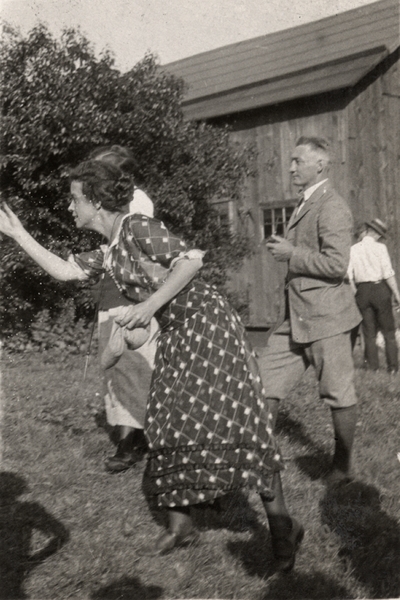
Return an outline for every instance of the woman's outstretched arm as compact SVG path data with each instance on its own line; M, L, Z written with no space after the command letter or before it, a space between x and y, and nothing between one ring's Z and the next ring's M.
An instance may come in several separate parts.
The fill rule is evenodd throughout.
M15 240L28 255L43 269L54 278L60 281L85 280L87 276L79 266L64 260L46 249L42 246L26 231L18 218L12 210L3 202L0 212L0 231Z

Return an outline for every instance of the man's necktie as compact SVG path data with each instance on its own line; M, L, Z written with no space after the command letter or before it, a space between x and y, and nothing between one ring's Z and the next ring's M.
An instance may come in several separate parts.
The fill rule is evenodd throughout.
M304 194L302 193L299 198L296 211L296 215L297 217L302 208L305 202Z

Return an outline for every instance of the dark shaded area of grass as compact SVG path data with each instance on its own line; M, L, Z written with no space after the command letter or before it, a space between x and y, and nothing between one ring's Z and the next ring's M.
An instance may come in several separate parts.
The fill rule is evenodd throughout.
M204 599L273 600L392 598L400 596L400 464L396 456L400 449L398 426L400 418L400 376L392 378L383 370L374 374L357 368L356 382L360 405L354 454L355 482L339 489L327 490L321 478L329 463L333 442L329 410L319 402L315 379L311 370L281 408L277 428L287 467L283 478L288 507L305 526L306 534L293 574L285 575L274 574L268 528L259 498L254 493L230 494L211 507L196 507L193 516L202 536L199 546L179 549L165 557L143 558L141 550L154 542L162 527L164 515L151 513L141 492L144 462L128 472L113 476L104 472L102 459L114 450L102 416L101 384L94 358L89 368L87 381L83 382L83 358L78 356L55 360L50 355L2 356L3 461L0 476L0 598L138 600L200 598Z

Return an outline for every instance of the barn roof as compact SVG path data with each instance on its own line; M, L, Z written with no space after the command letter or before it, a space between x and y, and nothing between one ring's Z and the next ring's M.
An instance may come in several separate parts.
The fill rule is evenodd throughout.
M166 70L184 79L188 86L183 105L186 117L198 119L214 117L353 86L389 54L399 46L399 0L381 0L346 12L310 23L226 46L165 65Z

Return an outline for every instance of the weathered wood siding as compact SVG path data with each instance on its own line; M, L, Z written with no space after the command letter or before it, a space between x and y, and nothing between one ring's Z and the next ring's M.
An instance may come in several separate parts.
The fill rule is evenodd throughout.
M356 221L365 221L378 216L387 223L389 228L387 244L400 285L400 79L399 50L383 63L367 78L354 89L349 103L346 108L348 128L347 195Z
M256 115L241 116L235 120L233 138L243 143L253 143L257 150L257 176L248 182L243 199L243 214L249 213L242 224L252 239L255 251L253 256L246 261L240 273L232 275L232 285L238 291L247 290L247 295L250 305L248 325L254 327L270 327L277 319L284 271L284 267L275 261L266 248L261 231L262 207L273 206L290 202L295 203L297 196L296 190L291 184L289 169L291 153L297 139L302 135L323 135L329 138L337 150L332 167L332 177L334 184L341 193L345 195L346 189L345 141L343 138L345 113L342 109L331 112L294 117L292 112L308 112L307 103L304 103L303 110L299 110L299 104L295 107L291 106L281 111L280 121L269 122L278 115L271 115L268 108Z
M379 216L389 227L387 243L400 284L400 155L399 0L381 0L322 20L227 46L166 65L167 70L183 78L188 86L182 107L187 118L232 125L234 140L254 144L258 154L258 175L248 182L236 221L254 241L254 256L248 259L239 274L232 274L232 287L249 301L249 325L253 327L269 327L276 321L283 282L283 267L274 261L265 246L262 234L263 207L295 203L296 191L292 188L289 173L290 155L297 138L303 135L325 136L331 141L334 153L330 177L336 189L349 202L356 224Z
M296 191L291 184L289 170L291 152L297 139L302 135L325 136L331 141L334 153L330 176L334 186L350 204L356 224L378 216L389 224L389 233L387 243L396 273L400 275L400 108L399 57L397 52L378 67L353 90L290 103L236 116L227 120L233 129L232 137L237 141L254 144L257 150L257 176L249 181L244 192L241 223L253 240L255 252L245 263L240 273L232 275L232 287L239 292L245 293L250 304L248 325L254 327L269 327L277 320L280 293L283 282L283 269L266 250L261 231L262 206L283 203L296 198Z

